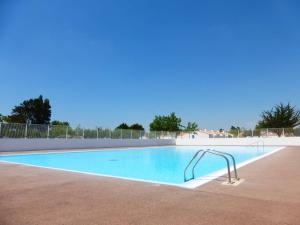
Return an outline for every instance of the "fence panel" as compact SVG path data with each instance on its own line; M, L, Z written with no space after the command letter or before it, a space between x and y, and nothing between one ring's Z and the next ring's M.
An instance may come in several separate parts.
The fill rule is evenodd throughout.
M98 128L98 138L101 139L107 138L111 138L111 130L107 129Z
M82 138L86 138L93 139L97 138L97 129L84 129L83 131L84 137Z
M114 139L121 139L122 137L122 130L116 129L117 130L112 130L111 133L111 138Z
M300 137L300 127L293 130L294 137L295 136L296 136Z
M99 128L89 129L79 127L73 128L68 126L37 124L30 124L4 123L0 123L0 138L65 138L63 139L74 138L81 139L86 138L101 139L105 138L120 139L168 139L183 138L192 139L202 137L206 137L196 132L200 132L202 131L190 132L180 131L176 132L160 131L152 131L148 132L140 130L122 129L116 129L112 130ZM281 128L249 129L245 129L230 131L224 131L206 132L207 137L214 138L224 138L237 137L241 138L260 137L300 137L300 127L296 128Z
M78 126L79 127L74 128L68 127L67 138L83 139L85 134L85 130L82 128Z
M1 123L1 126L0 137L5 138L25 138L27 135L27 129L25 124L3 123Z
M120 130L122 131L122 139L131 139L132 133L130 129L124 129Z
M143 134L141 130L132 130L132 133L131 138L134 139L141 139L142 138L142 134Z
M26 138L47 138L48 136L48 131L49 125L32 124L28 125L27 126L27 133Z
M60 126L53 125L49 126L49 136L47 137L52 138L65 138L66 140L67 136L67 135L69 127L67 126Z

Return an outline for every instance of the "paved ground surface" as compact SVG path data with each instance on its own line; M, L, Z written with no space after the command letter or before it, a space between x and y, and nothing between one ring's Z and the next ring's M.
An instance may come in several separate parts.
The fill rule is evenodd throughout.
M237 187L221 185L221 179L214 181L195 189L191 190L174 187L100 177L24 166L0 163L0 225L88 225L92 224L99 225L181 225L200 225L204 224L241 225L255 224L260 225L300 225L300 148L288 148L272 155L239 169L239 175L247 180Z

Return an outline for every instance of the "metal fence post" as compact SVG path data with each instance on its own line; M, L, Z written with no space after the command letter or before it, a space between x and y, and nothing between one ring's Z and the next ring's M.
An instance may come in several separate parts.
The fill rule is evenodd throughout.
M27 134L28 130L27 131L28 127L27 123L26 122L25 129L24 138L26 139L27 138Z
M121 128L121 132L120 136L121 134L121 139L123 139L123 132Z
M68 139L68 125L66 128L66 137L64 138Z
M251 130L252 134L252 138L253 136L253 129Z
M283 127L282 129L283 129L282 134L283 138L285 135L285 131Z
M142 131L140 129L140 139L142 139Z
M48 124L47 131L47 139L49 139L50 129L49 125Z
M84 127L83 129L82 138L84 139L85 134L84 131Z
M269 135L269 131L267 127L267 138Z
M96 130L97 128L97 141L99 137L99 131L97 126Z
M240 135L239 129L237 129L238 133L238 137L239 139Z
M130 139L132 139L133 134L133 130L131 130L131 132L130 136L131 134Z
M1 130L2 126L2 123L0 121L0 139L2 136L2 128Z

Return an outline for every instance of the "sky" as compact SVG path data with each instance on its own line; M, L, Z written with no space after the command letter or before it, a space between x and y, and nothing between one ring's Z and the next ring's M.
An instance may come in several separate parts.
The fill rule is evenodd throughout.
M0 114L9 115L13 107L24 100L41 95L49 99L52 107L52 119L68 121L73 125L88 127L99 126L113 128L122 122L143 124L147 129L155 115L163 115L174 112L183 119L183 125L190 121L198 123L201 128L215 129L228 128L232 125L248 128L254 127L262 111L282 102L300 106L300 1L282 0L213 0L192 1L139 0L120 1L114 0L0 0Z

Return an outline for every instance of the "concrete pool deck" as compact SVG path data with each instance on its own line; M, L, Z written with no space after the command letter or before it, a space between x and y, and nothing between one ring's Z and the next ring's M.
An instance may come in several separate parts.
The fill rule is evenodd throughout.
M249 224L266 225L295 225L300 223L300 147L289 147L239 169L239 176L246 180L240 185L235 187L221 185L223 178L219 179L192 190L169 186L123 180L112 178L80 174L4 163L0 163L0 225L54 225L58 224L71 225L142 225L146 224L161 225L200 225L204 224L245 225Z

